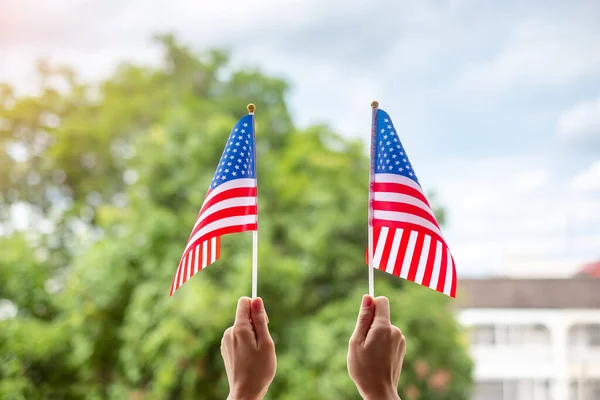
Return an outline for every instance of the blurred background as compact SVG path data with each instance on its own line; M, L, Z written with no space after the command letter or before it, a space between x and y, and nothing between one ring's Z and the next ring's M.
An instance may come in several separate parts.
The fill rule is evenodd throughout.
M229 132L250 101L257 105L257 146L260 207L259 294L265 301L278 354L278 371L268 399L359 399L346 371L346 347L367 282L365 259L370 101L376 98L393 119L423 186L430 194L455 259L459 278L457 301L376 270L376 294L390 297L393 321L408 337L408 352L399 392L404 400L600 400L600 71L600 2L594 0L558 1L440 1L342 0L193 2L185 0L0 0L0 399L224 399L228 390L219 348L222 332L232 323L237 298L250 293L250 233L224 237L221 260L190 280L171 299L167 296L180 257Z

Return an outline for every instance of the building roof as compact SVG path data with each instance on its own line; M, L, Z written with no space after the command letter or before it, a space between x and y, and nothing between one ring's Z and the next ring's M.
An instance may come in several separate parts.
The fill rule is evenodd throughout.
M581 309L600 308L600 279L588 278L562 279L525 279L493 278L491 279L463 279L458 281L457 298L457 306L462 309L469 308L532 308L555 309Z

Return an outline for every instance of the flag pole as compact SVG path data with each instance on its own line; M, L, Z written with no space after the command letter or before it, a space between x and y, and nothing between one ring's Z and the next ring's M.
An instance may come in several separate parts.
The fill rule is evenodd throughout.
M256 298L257 296L258 265L258 225L256 230L252 231L252 298ZM247 105L247 109L250 115L252 115L252 128L254 143L254 150L253 148L254 156L254 176L257 180L257 171L256 148L256 132L255 123L254 112L256 108L254 104L251 103ZM258 193L257 195L257 208L258 206ZM257 213L257 224L258 222L258 211Z
M373 244L373 200L375 165L377 125L377 113L379 104L376 100L371 103L372 111L371 140L370 157L369 193L368 202L368 283L369 295L373 297L374 295L374 282L373 259L373 251L374 253Z

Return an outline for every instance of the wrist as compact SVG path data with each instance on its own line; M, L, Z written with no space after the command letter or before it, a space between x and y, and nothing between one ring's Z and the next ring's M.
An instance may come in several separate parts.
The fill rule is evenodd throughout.
M390 389L378 391L374 391L367 393L362 394L363 400L401 400L398 394L397 390L392 388L388 388Z
M264 392L260 394L252 393L255 391L251 390L241 390L243 389L238 390L232 389L234 390L230 390L227 400L262 400L264 396Z
M227 398L227 400L262 400L262 396L242 395L241 395L230 393Z

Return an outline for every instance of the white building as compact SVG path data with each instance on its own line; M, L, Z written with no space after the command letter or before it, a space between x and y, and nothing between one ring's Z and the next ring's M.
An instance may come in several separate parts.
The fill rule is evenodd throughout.
M471 352L475 365L475 378L476 384L473 400L600 400L600 279L583 277L570 279L501 279L461 280L458 293L459 319L464 325L469 327Z

